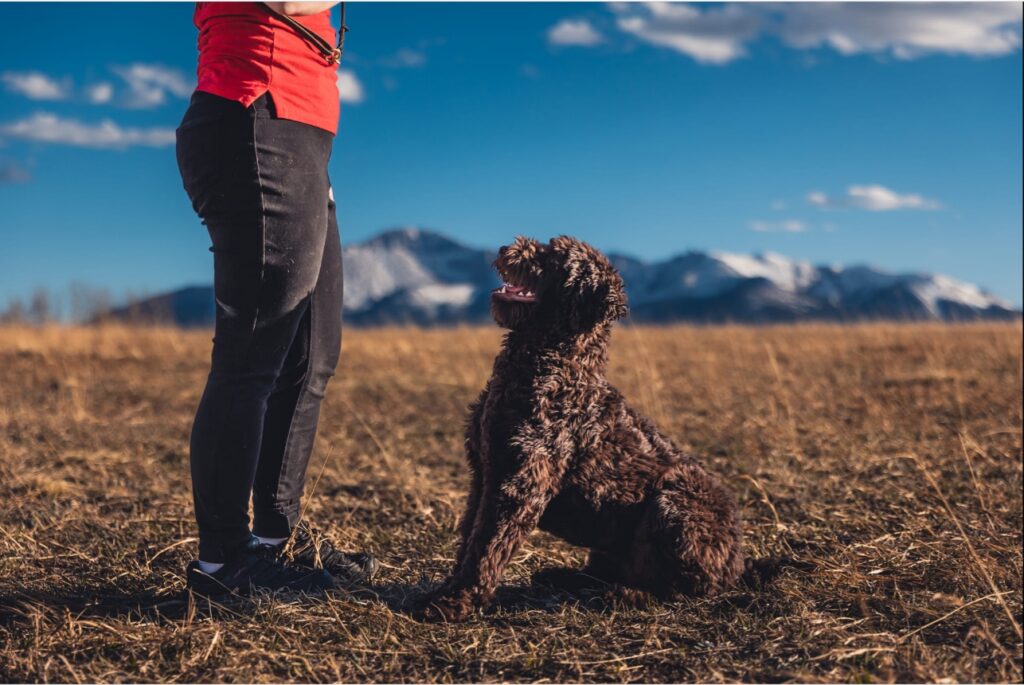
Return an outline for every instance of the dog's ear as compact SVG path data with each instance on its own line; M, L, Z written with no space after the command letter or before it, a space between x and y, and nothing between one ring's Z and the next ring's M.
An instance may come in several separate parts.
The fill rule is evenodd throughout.
M614 280L609 284L608 293L606 296L609 316L611 320L618 320L628 315L629 311L628 300L625 290L624 283L618 271L612 267L612 275Z
M585 243L567 236L559 236L550 242L551 252L563 277L562 288L568 309L567 313L570 325L575 330L586 330L606 321L611 322L624 316L629 312L623 282L620 275L603 254Z
M578 300L571 313L571 317L575 319L573 326L579 330L585 330L593 328L603 323L610 323L623 317L628 313L628 307L621 280L617 273L613 271L604 273L604 278L592 289L588 289L577 294Z

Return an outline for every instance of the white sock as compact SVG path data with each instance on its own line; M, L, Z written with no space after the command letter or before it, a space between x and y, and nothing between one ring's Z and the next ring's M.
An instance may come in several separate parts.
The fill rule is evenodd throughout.
M200 569L203 573L210 574L214 573L221 569L224 565L223 563L207 562L200 560L199 559L198 564Z
M277 546L279 545L288 539L287 537L273 538L258 536L256 536L260 543L266 545Z

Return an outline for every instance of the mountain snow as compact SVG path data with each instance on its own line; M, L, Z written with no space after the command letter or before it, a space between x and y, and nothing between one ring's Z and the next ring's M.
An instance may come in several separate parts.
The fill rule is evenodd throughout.
M940 316L939 303L943 301L983 310L992 307L1010 309L1011 305L1006 301L985 292L975 285L967 283L942 275L921 276L919 281L913 282L910 288L921 300L935 316Z
M738 276L744 278L764 278L783 290L791 292L799 292L809 286L817 278L817 269L808 262L791 260L781 255L769 253L751 256L720 252L712 252L711 257L721 262Z
M344 309L348 312L358 312L372 307L383 299L399 294L406 294L408 304L430 307L445 305L458 307L468 305L479 286L497 281L489 265L493 257L487 252L466 247L439 234L414 228L405 228L386 232L366 242L344 247L343 252L344 276Z
M345 309L358 310L396 292L435 284L433 276L427 271L414 254L403 248L391 249L378 244L364 244L345 248L343 252Z
M958 307L957 317L971 311L981 314L1013 312L1010 305L975 286L939 274L892 274L868 266L818 266L771 252L753 255L692 251L662 261L647 262L623 255L610 256L623 276L632 309L641 318L739 320L785 317L850 318L878 317L947 318L944 304ZM368 311L372 320L387 318L389 309L400 319L415 314L416 320L431 320L439 316L449 319L485 317L487 292L498 284L490 264L495 253L462 245L438 233L414 228L390 230L368 241L345 248L345 312L355 315ZM717 311L698 304L715 299Z
M633 318L638 321L749 322L880 319L949 320L980 318L1012 319L1019 316L1008 303L973 285L943 275L890 273L868 266L818 266L773 253L753 255L692 251L650 263L624 255L608 256L623 276ZM425 325L489 320L489 292L500 284L492 267L495 251L469 247L432 231L409 228L388 231L362 243L344 246L344 315L354 325L410 322ZM191 288L152 298L123 309L126 314L151 309L156 317L170 311L175 321L189 325L210 325L214 313L212 288Z
M457 284L453 285L437 284L432 284L415 288L410 294L410 302L425 307L435 307L443 305L459 307L468 305L472 299L476 288L471 284Z

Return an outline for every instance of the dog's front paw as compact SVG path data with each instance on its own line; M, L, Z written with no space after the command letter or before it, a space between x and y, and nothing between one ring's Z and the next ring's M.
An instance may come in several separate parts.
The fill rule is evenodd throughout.
M421 599L413 615L420 620L431 622L460 622L466 620L476 613L479 607L470 593L465 591L432 593Z

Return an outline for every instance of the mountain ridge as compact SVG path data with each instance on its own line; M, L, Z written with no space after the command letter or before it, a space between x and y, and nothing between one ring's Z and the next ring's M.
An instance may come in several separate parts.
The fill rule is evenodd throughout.
M1021 315L1010 304L975 285L935 273L893 273L862 264L845 267L837 265L818 266L771 252L748 255L726 252L689 250L658 261L646 261L619 252L607 255L624 277L633 321L648 323L772 323L806 321L920 320L1010 320ZM359 326L395 324L444 325L489 321L489 292L501 283L490 265L497 251L467 246L440 232L417 228L397 228L343 248L345 286L344 317L348 323ZM110 317L165 321L184 326L211 326L214 315L212 287L192 286L141 300L110 312Z

